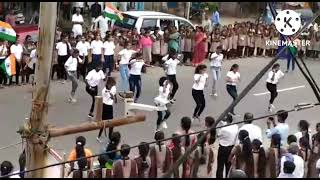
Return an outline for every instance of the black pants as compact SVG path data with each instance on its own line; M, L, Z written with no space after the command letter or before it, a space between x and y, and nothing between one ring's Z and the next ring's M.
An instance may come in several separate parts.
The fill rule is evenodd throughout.
M98 93L98 89L97 85L96 87L91 87L91 90L89 86L86 86L86 91L92 98L92 102L90 110L90 114L92 114L94 110L95 102L95 95L96 97Z
M7 83L7 77L5 73L1 68L0 70L0 85L4 84L5 86ZM0 59L0 66L2 64L5 59Z
M103 104L103 108L102 117L103 120L112 120L113 118L113 107L114 106L110 105ZM110 127L109 130L109 140L113 131L113 127ZM99 139L101 137L103 130L106 130L103 128L101 128L98 135Z
M26 83L29 83L30 75L31 75L35 73L35 65L34 63L33 68L32 70L30 67L27 67L25 71L26 75Z
M66 56L58 56L58 60L57 58L58 63L58 67L57 72L58 80L63 80L61 79L67 80L67 75L66 71L64 67L64 65L66 62L68 58L67 54Z
M183 58L183 63L186 63L189 58L190 62L192 59L192 52L183 52L184 57Z
M239 46L237 47L238 53L238 57L242 57L243 50L244 46Z
M105 60L103 66L104 71L106 74L106 69L108 69L108 71L107 76L111 76L111 72L113 71L114 63L114 55L108 55L110 56L105 55L104 58Z
M85 81L85 78L87 73L88 57L89 56L80 56L80 58L84 61L83 64L79 63L78 62L77 75L77 79L81 78L79 77L82 76Z
M176 75L168 75L168 78L173 85L173 87L170 95L170 99L173 99L179 87L179 85L176 79Z
M134 75L130 74L129 78L129 82L130 92L131 90L134 94L136 91L135 100L139 98L141 93L141 76L139 75Z
M167 119L168 119L171 114L172 113L168 110L164 111L165 113L164 118L163 115L163 111L157 111L158 115L157 124L157 128L159 128L160 124Z
M256 48L252 47L248 47L248 57L250 57L254 55L254 49Z
M257 48L257 56L262 56L263 52L263 49L261 48Z
M273 103L275 99L278 95L277 89L277 85L276 84L268 83L266 85L269 92L270 92L271 96L269 102L270 104L274 104Z
M192 89L192 93L193 99L194 99L196 103L196 107L193 114L193 117L199 117L203 111L205 107L205 99L204 95L203 90L198 90Z
M232 85L228 85L226 86L228 94L233 98L233 101L237 98L238 94L237 96L237 91L236 86ZM234 113L234 107L231 111L231 113Z
M58 73L59 65L58 64L54 64L52 67L51 80L55 79L54 78L54 75L57 74L57 79L58 77Z
M217 165L216 178L223 178L223 172L225 167L226 172L225 170L226 174L225 177L227 177L229 170L231 166L231 162L229 162L229 156L232 150L233 146L227 146L227 147L219 145L217 160Z

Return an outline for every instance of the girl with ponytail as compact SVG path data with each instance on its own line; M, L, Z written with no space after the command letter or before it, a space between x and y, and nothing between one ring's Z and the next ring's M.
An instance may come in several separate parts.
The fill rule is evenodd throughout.
M181 146L181 137L176 137L180 135L176 134L175 132L172 136L173 138L170 145L170 148L172 152L172 163L175 164L180 157L185 153L185 151L184 147ZM182 171L183 173L182 165L180 165L178 169L175 170L173 174L173 178L182 178Z
M140 156L135 159L137 165L138 171L138 177L141 178L148 178L149 176L151 164L151 160L149 156L148 157L149 151L149 145L145 142L141 142L138 148Z
M130 151L131 149L129 145L125 144L124 143L121 147L121 149L120 153L122 157L119 161L118 159L114 164L113 169L113 174L114 178L137 178L138 174L137 166L136 161L130 159L129 157Z
M280 134L273 134L271 138L271 146L269 149L267 157L268 157L267 161L268 163L267 174L268 172L267 178L277 178L280 172L280 158L285 152L286 151L282 148L281 147L281 138Z
M295 135L298 141L301 141L299 140L303 137L307 138L304 140L307 140L309 145L308 147L311 147L312 143L312 135L310 131L309 132L309 128L310 124L305 120L300 120L298 124L298 126L299 132L295 133Z
M254 169L254 178L265 178L266 176L266 154L264 148L262 147L262 143L260 140L256 139L255 138L252 142L252 147L253 159L254 165L253 163Z

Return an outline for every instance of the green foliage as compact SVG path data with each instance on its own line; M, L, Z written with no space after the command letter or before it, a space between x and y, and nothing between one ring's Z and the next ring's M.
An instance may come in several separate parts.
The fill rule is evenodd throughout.
M218 11L219 7L219 6L217 2L208 2L207 5L209 9L210 12L213 12L216 8Z

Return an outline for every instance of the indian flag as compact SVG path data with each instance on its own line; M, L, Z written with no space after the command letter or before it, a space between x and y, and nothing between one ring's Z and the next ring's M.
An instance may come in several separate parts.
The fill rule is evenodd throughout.
M16 42L16 33L12 27L11 26L11 25L2 21L0 21L0 39L3 40L9 41L12 42Z
M5 72L5 73L8 77L12 76L16 74L16 62L14 54L10 54L12 55L8 56L2 64L0 64L0 70L4 72Z
M104 13L103 11L103 16L106 17L107 17L112 20L121 21L123 20L123 15L122 17L121 11L120 11L114 7L111 3L107 2L109 3L106 3Z

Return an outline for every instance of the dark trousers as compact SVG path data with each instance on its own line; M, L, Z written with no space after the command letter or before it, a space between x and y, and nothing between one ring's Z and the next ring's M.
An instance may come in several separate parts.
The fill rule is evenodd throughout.
M183 52L184 57L183 58L183 63L186 63L189 58L190 62L192 59L192 52Z
M273 103L275 99L278 95L277 89L277 85L276 84L268 83L267 82L266 86L271 95L269 103L272 104L273 104Z
M237 98L238 94L237 96L237 91L236 86L232 85L228 85L226 86L228 94L233 98L233 101ZM234 107L231 111L231 113L234 113Z
M99 65L101 64L101 54L93 54L92 57L91 68L94 69Z
M229 162L229 156L232 150L233 146L223 146L219 145L217 160L217 165L216 178L223 178L223 172L225 167L225 173L226 171L225 177L227 177L229 170L231 166L231 162Z
M263 52L263 49L261 48L257 48L257 52L256 55L258 56L262 56Z
M7 83L7 77L5 73L1 68L0 70L0 85L4 84L5 86ZM0 66L2 64L5 59L0 59Z
M290 64L292 64L292 71L294 71L295 67L295 58L290 56L290 57L287 58L287 70L288 72L290 68Z
M171 114L172 113L168 110L164 111L157 111L158 115L157 124L157 128L159 128L160 124L164 121L168 119ZM165 112L164 118L163 116L163 112Z
M176 79L176 75L168 75L168 78L173 85L173 87L170 95L170 99L173 99L179 87L179 85Z
M248 47L248 52L247 56L250 57L254 55L254 47Z
M61 79L67 80L67 75L66 71L64 67L64 65L66 62L69 56L67 55L65 56L58 56L58 60L57 58L58 63L58 67L57 72L58 80L63 80Z
M52 67L51 79L53 80L54 79L54 75L57 74L57 78L58 78L58 74L59 66L58 64L54 64Z
M192 93L193 99L194 99L196 103L196 107L193 114L193 117L199 117L203 111L205 107L205 99L204 95L203 90L198 90L192 89Z
M114 55L104 55L104 59L105 59L103 66L103 69L106 74L106 69L108 69L108 71L107 76L111 76L111 72L113 71L114 63Z
M242 57L242 54L244 46L239 46L237 47L238 53L238 57Z
M26 83L29 83L30 75L34 74L35 72L34 68L35 70L35 65L34 63L33 68L32 70L30 67L28 67L25 69L26 77Z
M80 56L80 58L84 61L83 64L79 63L78 62L77 75L77 79L81 78L79 77L82 76L85 81L85 78L87 73L88 57L89 56Z
M139 75L134 75L130 74L129 78L129 82L130 92L131 90L134 94L135 93L135 89L136 91L135 100L139 98L141 93L141 76Z
M97 85L96 87L91 87L91 88L88 86L86 86L86 91L92 98L92 102L90 110L90 114L92 114L94 110L95 102L95 95L96 97L98 93L98 89Z

